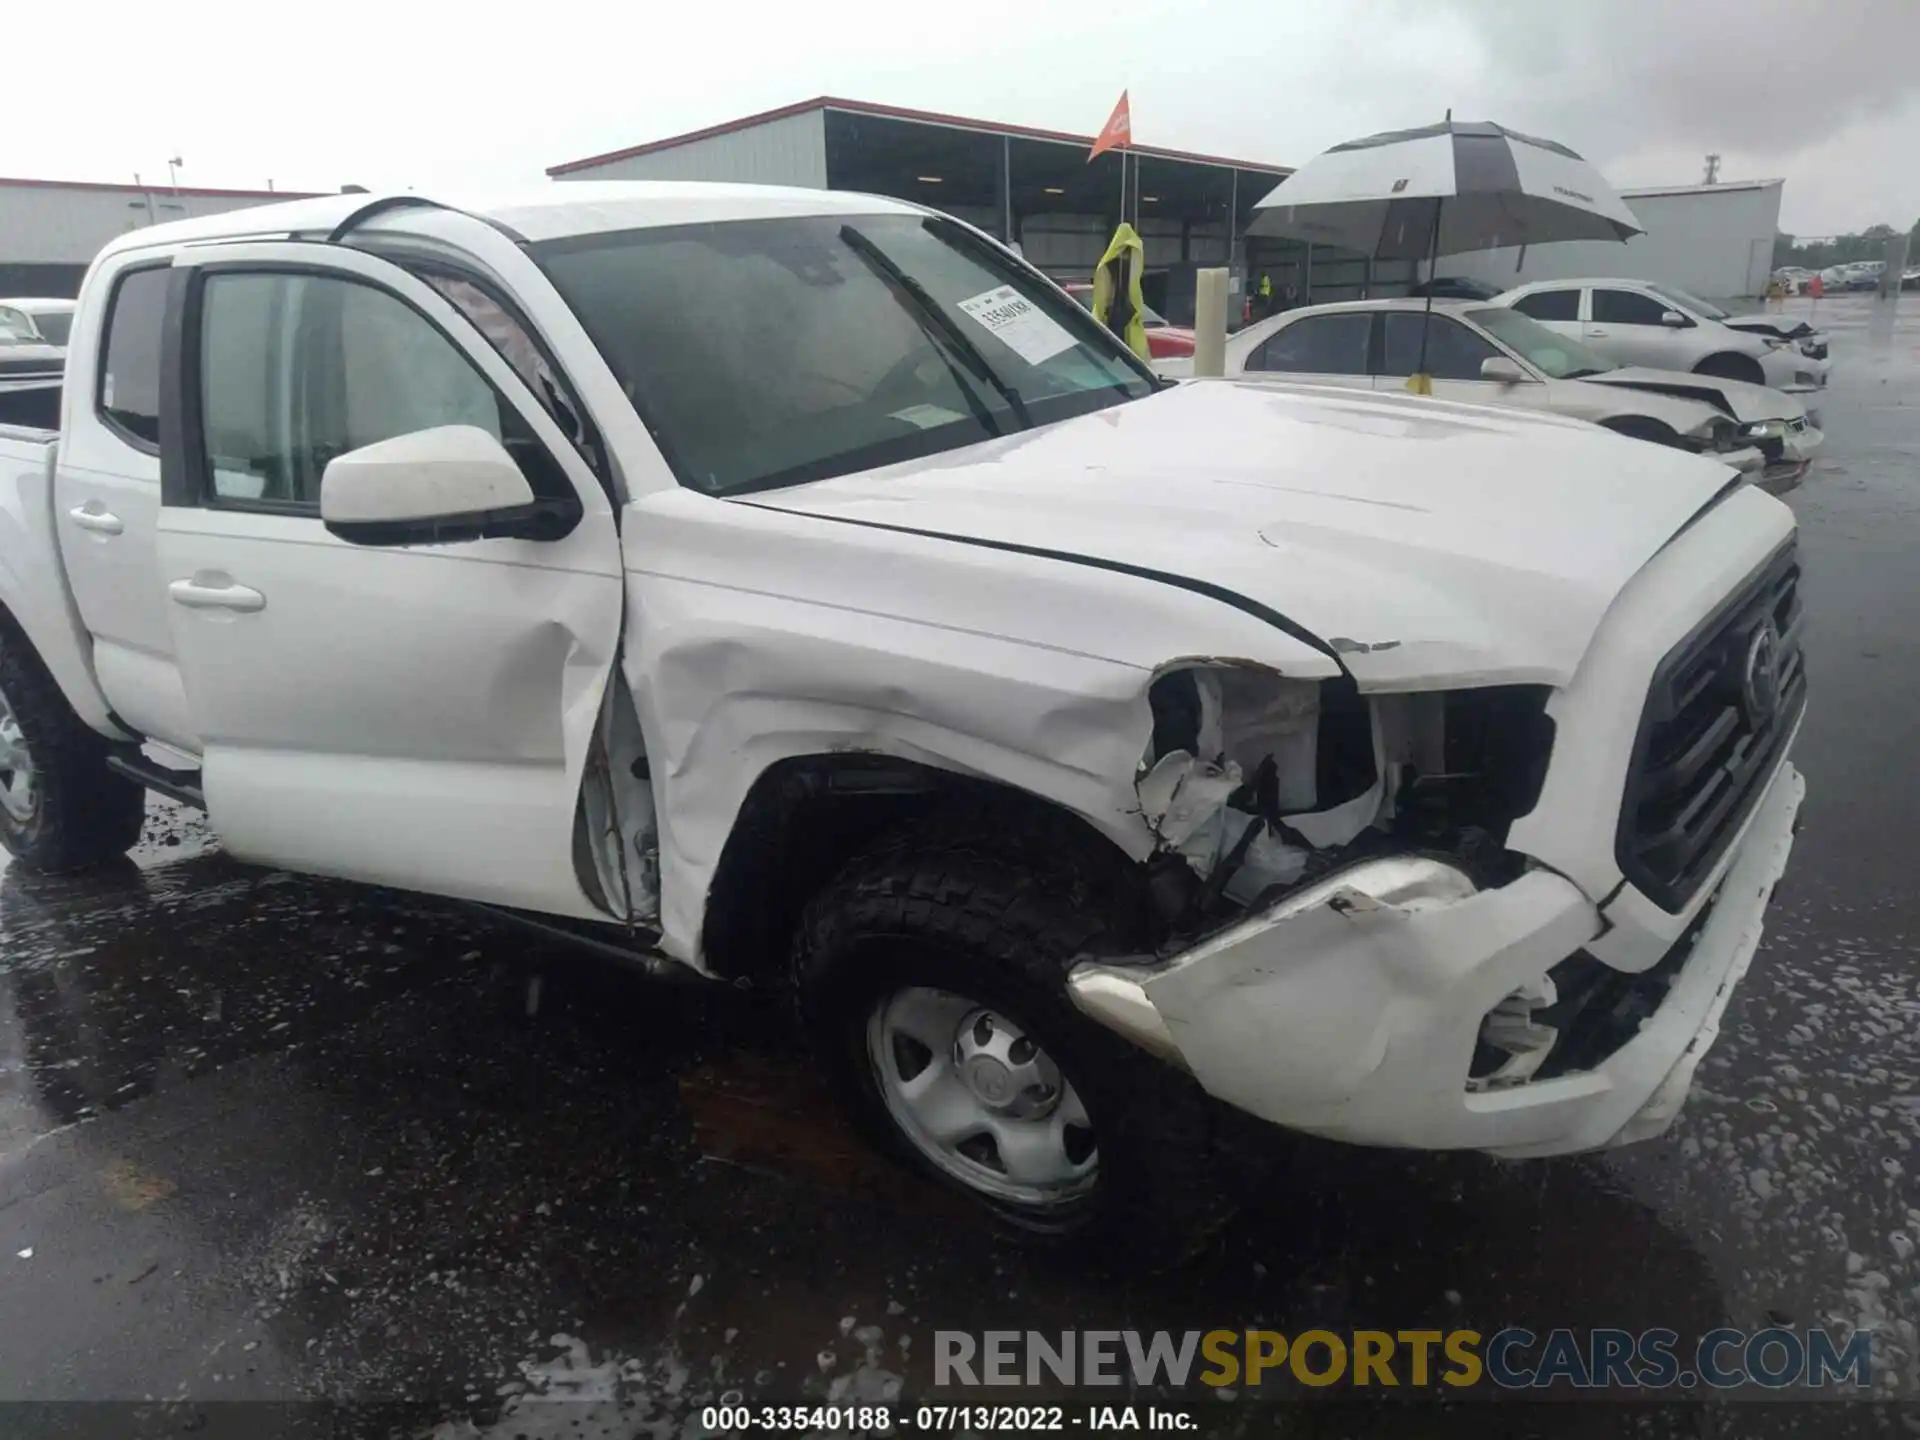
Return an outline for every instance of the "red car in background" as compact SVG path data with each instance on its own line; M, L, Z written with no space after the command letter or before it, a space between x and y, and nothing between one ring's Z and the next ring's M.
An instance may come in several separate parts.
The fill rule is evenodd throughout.
M1143 320L1151 358L1187 357L1194 354L1195 346L1193 329L1172 325L1150 307L1144 307ZM1093 288L1090 282L1071 281L1062 283L1062 288L1085 309L1092 310Z

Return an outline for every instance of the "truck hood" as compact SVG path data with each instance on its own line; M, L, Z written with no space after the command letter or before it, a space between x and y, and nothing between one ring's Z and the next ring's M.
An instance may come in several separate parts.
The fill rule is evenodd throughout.
M1130 571L1217 595L1317 639L1368 689L1428 689L1477 684L1567 682L1617 593L1654 553L1737 478L1714 461L1608 434L1580 422L1418 398L1203 380L1075 419L933 457L752 496L750 502L840 522L879 526Z
M1667 371L1648 367L1626 367L1582 377L1584 382L1647 391L1704 402L1741 423L1777 418L1790 419L1805 416L1805 407L1798 399L1761 385L1686 372Z

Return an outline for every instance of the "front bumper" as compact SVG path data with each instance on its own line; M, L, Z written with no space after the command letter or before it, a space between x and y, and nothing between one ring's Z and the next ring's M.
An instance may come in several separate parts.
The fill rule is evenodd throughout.
M1469 1089L1469 1068L1487 1011L1608 931L1610 923L1579 887L1555 872L1538 868L1505 887L1473 893L1469 883L1381 899L1334 876L1160 965L1136 967L1089 962L1075 968L1068 984L1076 1004L1093 1017L1186 1068L1213 1095L1272 1123L1356 1143L1429 1149L1480 1149L1507 1156L1552 1156L1649 1138L1670 1125L1760 939L1764 909L1787 860L1805 784L1791 765L1782 765L1731 851L1714 899L1660 1005L1632 1037L1588 1070L1491 1089ZM1607 963L1629 973L1649 969L1659 956L1607 954Z
M1765 461L1763 469L1757 474L1743 470L1765 490L1776 495L1783 494L1795 488L1810 469L1812 458L1824 441L1824 434L1809 417L1801 429L1789 432L1778 444L1778 458Z
M1831 358L1814 358L1802 352L1797 341L1771 350L1761 359L1765 383L1771 388L1790 394L1808 394L1825 391L1831 367Z

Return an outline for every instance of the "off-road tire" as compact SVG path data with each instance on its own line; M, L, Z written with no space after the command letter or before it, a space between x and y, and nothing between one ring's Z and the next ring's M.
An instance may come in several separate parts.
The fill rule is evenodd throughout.
M1065 992L1066 973L1080 957L1126 953L1129 906L1120 878L1068 816L1015 828L988 813L939 814L893 833L849 863L807 906L797 933L793 969L801 1025L830 1086L877 1148L986 1208L1002 1228L1040 1245L1093 1246L1123 1229L1122 1259L1155 1267L1179 1262L1231 1214L1231 1199L1212 1166L1217 1109L1189 1078L1081 1015ZM1088 1109L1100 1152L1099 1178L1089 1194L1055 1211L1037 1212L991 1199L937 1168L901 1133L880 1093L867 1050L866 1021L880 998L904 986L931 986L964 996L1011 1017L1058 1063Z
M22 821L0 809L0 842L22 869L51 874L82 872L121 856L140 838L145 812L145 788L106 769L107 742L80 720L45 667L17 631L0 626L0 687L12 709L31 757L38 792L32 813Z

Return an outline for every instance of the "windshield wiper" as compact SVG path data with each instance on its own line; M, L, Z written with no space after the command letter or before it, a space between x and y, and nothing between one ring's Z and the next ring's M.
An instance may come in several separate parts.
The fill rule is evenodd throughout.
M1567 380L1576 380L1599 374L1606 373L1602 369L1589 367L1570 371L1558 377Z
M952 367L954 355L996 391L1014 413L1023 428L1031 428L1032 422L1025 404L1016 390L999 377L973 342L951 320L928 291L904 271L878 245L849 224L841 226L840 238L906 301L909 310ZM1002 432L974 391L961 380L960 387L977 417L996 434Z

